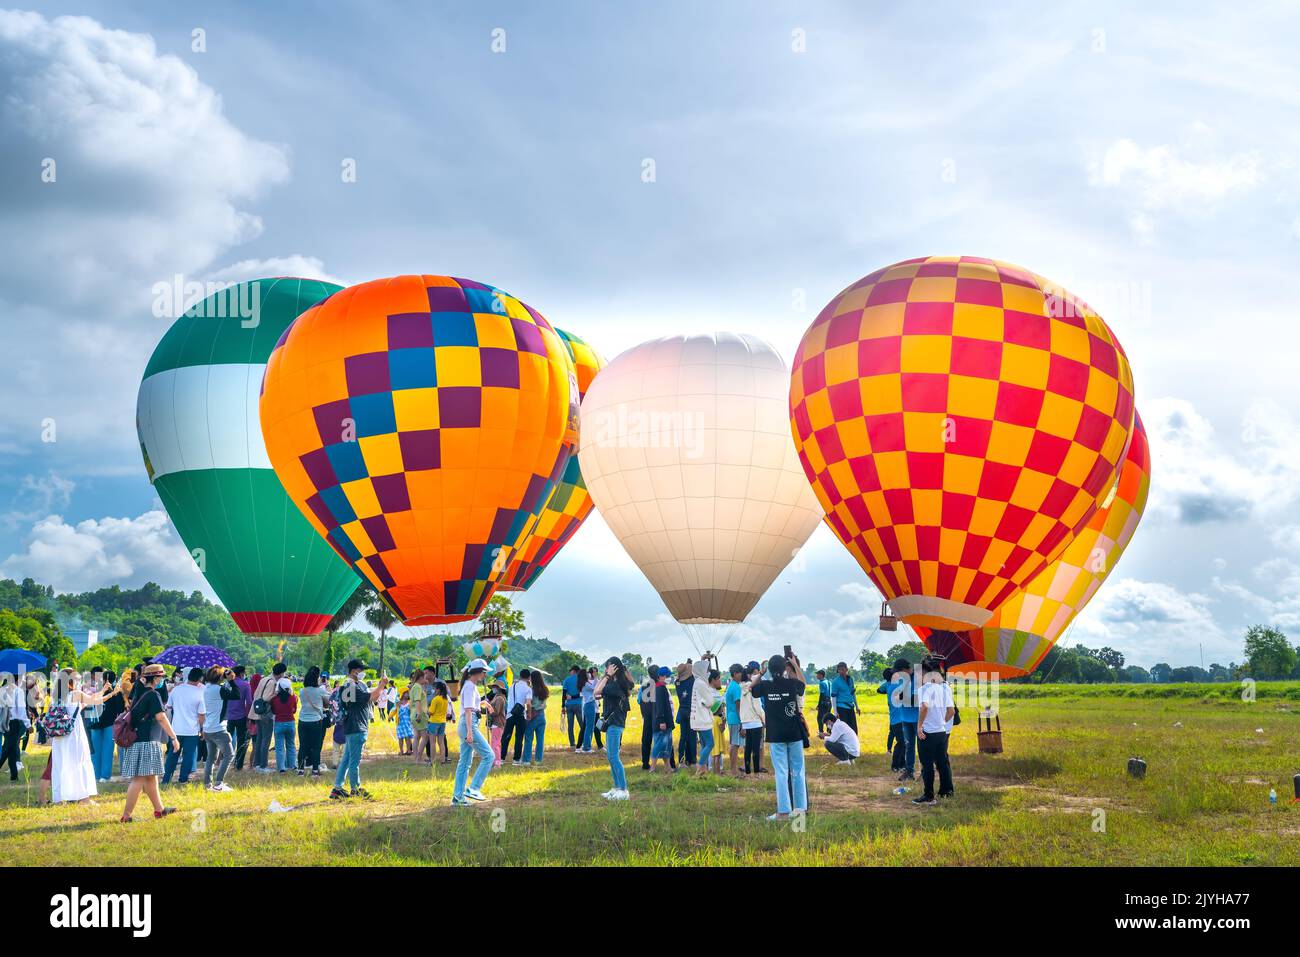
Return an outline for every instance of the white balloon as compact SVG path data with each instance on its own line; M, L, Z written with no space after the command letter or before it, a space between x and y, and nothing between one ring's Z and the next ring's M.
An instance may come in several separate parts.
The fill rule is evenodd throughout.
M674 618L686 625L742 621L822 520L823 513L798 461L791 435L788 409L789 371L772 346L748 334L717 333L712 335L675 336L644 343L617 356L592 382L580 407L580 466L591 497L612 532L658 592Z

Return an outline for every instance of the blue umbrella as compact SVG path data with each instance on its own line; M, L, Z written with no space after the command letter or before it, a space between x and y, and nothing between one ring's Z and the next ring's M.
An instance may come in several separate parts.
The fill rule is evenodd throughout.
M167 665L206 669L213 666L232 667L236 663L227 653L215 647L204 645L182 645L172 647L153 657L153 663Z
M0 651L0 673L16 675L21 671L34 671L44 668L47 663L47 658L41 654L24 649L11 648Z

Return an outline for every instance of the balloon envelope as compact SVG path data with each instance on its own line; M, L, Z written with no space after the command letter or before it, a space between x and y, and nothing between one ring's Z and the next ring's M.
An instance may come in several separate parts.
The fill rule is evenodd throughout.
M172 325L157 346L144 373L137 404L137 430L148 476L178 533L210 585L242 631L252 634L311 635L318 633L358 585L357 577L318 536L287 496L268 459L258 417L258 397L266 362L282 332L303 312L341 287L308 279L280 278L241 283L220 291L192 307Z
M999 608L986 627L960 633L934 632L918 627L917 633L932 651L946 654L950 671L997 674L1001 677L1016 677L1033 672L1066 629L1096 593L1132 539L1144 510L1150 486L1151 460L1147 434L1135 410L1134 433L1118 478L1103 506L1095 512L1085 528L1077 534L1060 557Z
M583 479L575 445L569 452L563 473L542 509L533 532L516 552L501 578L499 589L509 591L522 591L530 587L579 528L594 507ZM597 373L605 365L604 360L584 341L575 335L556 329L565 344L574 363L579 402Z
M270 460L287 491L311 524L375 589L406 625L423 625L465 621L479 615L515 550L528 534L564 465L563 449L576 433L576 395L571 392L572 362L552 326L537 311L496 288L467 279L427 275L378 280L347 288L304 314L279 342L267 366L260 409Z
M901 619L914 625L959 631L984 625L998 607L1059 556L1105 498L1129 439L1133 413L1133 378L1125 355L1101 317L1069 293L1018 266L970 257L934 257L903 262L876 271L839 293L806 331L796 355L789 396L791 424L802 464L831 526Z
M821 516L800 470L790 438L785 404L788 376L783 361L771 347L753 336L719 333L715 335L675 336L645 343L618 356L594 379L580 408L580 464L592 497L606 523L679 622L691 625L742 621L815 528Z

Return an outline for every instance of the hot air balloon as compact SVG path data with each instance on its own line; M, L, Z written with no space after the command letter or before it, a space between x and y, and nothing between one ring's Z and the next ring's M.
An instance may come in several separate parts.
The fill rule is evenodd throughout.
M998 609L986 627L958 633L917 628L917 633L932 651L945 655L949 671L956 673L995 674L1004 679L1031 673L1101 586L1131 540L1144 511L1150 485L1151 461L1146 432L1135 410L1133 436L1116 481L1105 502L1057 559Z
M238 626L248 634L311 635L318 633L360 583L353 571L322 542L286 494L267 457L257 413L258 397L265 365L278 338L301 312L338 290L337 286L313 280L281 278L242 283L213 294L184 313L163 336L147 365L138 395L137 428L147 473L181 539L194 555L199 568Z
M873 272L835 296L807 330L796 354L789 393L791 424L800 459L831 526L903 622L956 632L986 625L995 610L1060 555L1104 500L1128 444L1133 418L1133 382L1128 360L1107 325L1085 303L1052 283L1015 265L971 257L933 257L902 262Z
M562 476L543 507L533 532L517 551L501 578L498 589L504 591L522 591L528 589L576 532L593 508L592 502L582 475L575 447L570 451ZM579 401L583 397L596 374L606 363L583 339L557 328L557 333L564 342L574 363Z
M711 335L675 336L644 343L618 356L594 379L580 407L580 465L592 498L606 523L700 650L718 651L729 633L741 622L816 527L821 515L799 468L789 433L785 402L788 378L783 361L769 345L752 336L722 333Z
M260 412L270 460L290 497L321 536L367 580L401 620L411 626L442 624L477 618L519 543L525 540L563 468L565 443L573 443L578 422L572 363L557 333L537 311L497 288L467 279L426 275L376 280L345 289L302 315L279 341L267 365Z

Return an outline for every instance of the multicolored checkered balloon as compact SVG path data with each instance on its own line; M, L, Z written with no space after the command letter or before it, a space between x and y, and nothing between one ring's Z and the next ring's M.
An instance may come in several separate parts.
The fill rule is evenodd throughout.
M945 655L950 672L995 674L1003 678L1018 677L1033 672L1106 579L1131 540L1144 511L1150 486L1151 460L1147 434L1135 410L1133 435L1117 481L1103 506L1096 511L1084 529L1077 534L1060 557L1000 607L986 627L958 633L917 628L917 633L931 651Z
M312 525L376 590L407 625L441 624L472 619L480 613L517 548L527 539L567 460L566 446L576 441L577 401L572 360L557 333L540 313L499 289L472 280L426 275L377 280L349 287L304 313L283 335L268 362L259 409L269 458L287 492Z
M582 476L575 446L570 453L561 478L543 507L533 534L516 552L500 581L497 589L505 591L523 591L530 587L564 546L573 536L592 510L593 504ZM557 328L558 334L568 348L575 367L579 399L586 394L587 388L605 362L585 340Z
M1013 265L973 257L932 257L901 262L873 272L835 296L807 330L794 360L790 394L791 423L797 450L830 525L901 618L915 626L957 631L985 626L994 611L1059 556L1104 500L1127 448L1134 416L1132 372L1122 349L1102 319L1081 300L1039 276Z

